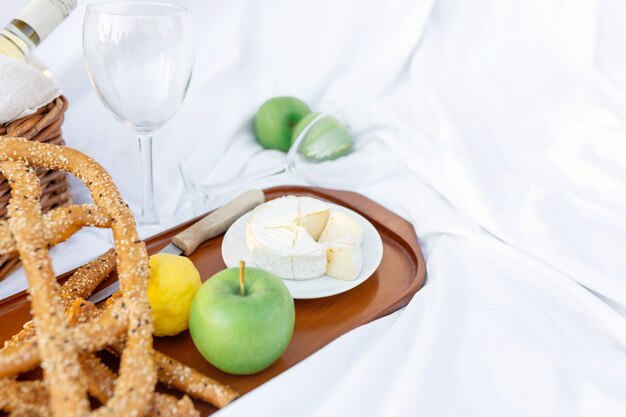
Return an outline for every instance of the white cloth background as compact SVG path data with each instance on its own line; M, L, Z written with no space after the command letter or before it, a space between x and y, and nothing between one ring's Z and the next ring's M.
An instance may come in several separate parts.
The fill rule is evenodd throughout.
M188 1L196 29L197 59L191 91L179 114L155 136L156 195L164 227L191 217L177 169L179 161L207 169L206 179L220 181L238 177L241 167L270 167L282 158L280 153L260 150L250 132L250 119L260 103L275 95L294 95L321 109L325 103L375 97L385 103L399 129L400 141L394 146L404 171L357 190L390 208L414 223L427 259L428 282L404 310L353 331L295 367L221 411L218 415L310 416L626 416L626 257L621 255L626 244L626 45L626 4L618 0L545 1L481 0L311 1ZM63 128L69 145L89 153L107 168L132 207L138 208L140 193L137 147L132 133L113 120L90 89L81 52L81 25L86 1L40 48L38 56L54 70L71 105ZM95 256L108 246L107 237L97 231L80 234L53 251L58 269L66 269ZM21 285L19 274L0 284L0 292L8 293ZM1 7L0 18L8 20L24 1ZM304 182L298 176L274 178L260 185ZM79 200L86 199L85 192L75 188ZM211 203L217 205L230 196L225 194Z

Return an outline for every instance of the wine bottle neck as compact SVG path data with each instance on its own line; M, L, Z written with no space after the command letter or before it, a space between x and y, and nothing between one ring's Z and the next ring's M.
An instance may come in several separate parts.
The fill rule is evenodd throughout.
M28 59L33 51L49 34L71 11L76 6L77 0L31 0L21 12L8 24L4 28L0 28L0 53L6 55L19 59Z
M14 58L23 59L29 56L33 50L37 46L40 41L36 32L32 31L35 35L28 36L32 32L19 23L17 25L16 19L0 30L0 38L5 38L4 49L9 48L3 52Z
M76 0L31 0L21 12L16 17L10 25L14 25L26 38L36 46L48 36L65 18L76 5Z

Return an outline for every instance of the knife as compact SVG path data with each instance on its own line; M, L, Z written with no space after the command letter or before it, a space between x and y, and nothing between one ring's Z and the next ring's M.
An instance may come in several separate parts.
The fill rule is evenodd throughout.
M188 256L195 251L201 243L224 232L240 217L265 201L264 193L260 190L249 190L236 197L230 202L210 213L173 237L168 245L159 251L159 253L167 253L177 255L184 255ZM116 281L102 290L90 296L88 300L94 303L97 303L109 297L119 289L119 281Z

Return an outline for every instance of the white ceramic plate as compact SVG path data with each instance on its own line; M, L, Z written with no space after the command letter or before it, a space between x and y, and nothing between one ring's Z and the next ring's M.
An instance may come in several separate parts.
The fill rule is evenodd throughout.
M381 237L373 225L361 215L345 207L331 203L327 203L332 211L339 211L348 215L361 224L364 232L363 241L361 245L363 260L361 272L355 280L347 281L337 279L324 275L318 278L302 281L283 279L291 294L296 299L306 299L319 298L339 294L356 287L368 279L377 269L382 259L383 249ZM226 265L230 267L236 267L242 259L250 266L254 266L246 242L245 231L246 225L251 215L251 211L241 217L227 230L222 243L222 256Z

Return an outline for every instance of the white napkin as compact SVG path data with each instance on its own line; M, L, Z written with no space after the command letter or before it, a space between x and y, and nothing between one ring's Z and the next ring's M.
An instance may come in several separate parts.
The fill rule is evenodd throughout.
M25 62L20 61L0 54L0 124L2 124L28 115L34 113L37 109L46 104L61 94L58 84L51 78L44 75Z

